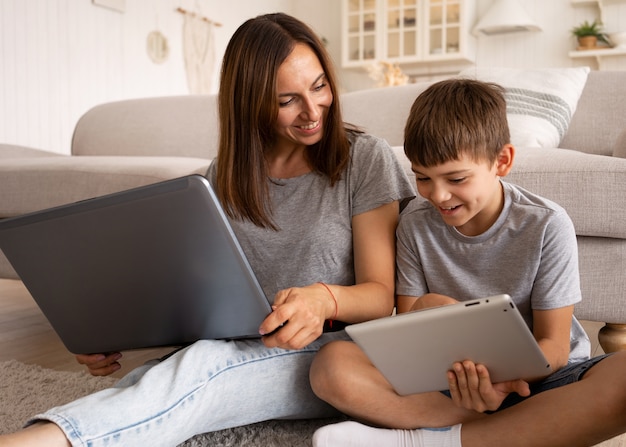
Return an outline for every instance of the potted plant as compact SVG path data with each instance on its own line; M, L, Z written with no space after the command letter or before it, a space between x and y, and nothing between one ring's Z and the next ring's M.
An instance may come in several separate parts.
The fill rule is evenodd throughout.
M602 23L596 20L590 23L586 19L583 23L571 29L571 34L578 39L579 49L592 49L597 47L597 42L602 42L608 44L607 36L602 29Z

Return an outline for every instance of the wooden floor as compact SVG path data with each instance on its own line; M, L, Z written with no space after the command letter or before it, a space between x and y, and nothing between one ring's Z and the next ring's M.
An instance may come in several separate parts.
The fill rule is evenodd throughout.
M14 359L29 364L35 364L52 369L68 371L81 371L87 368L77 363L73 354L68 352L21 282L17 280L0 279L0 361ZM160 357L172 350L167 348L123 352L122 369L114 374L113 377L121 377L133 368L142 364L148 360Z
M70 371L78 371L85 370L84 366L78 364L72 354L68 352L21 282L17 280L0 279L0 361L14 359L29 364L35 364L52 369ZM122 369L112 376L121 377L133 368L142 364L148 360L160 357L172 350L167 348L123 352ZM593 322L582 321L583 325L592 339L592 355L602 354L602 349L598 346L597 333L602 324Z

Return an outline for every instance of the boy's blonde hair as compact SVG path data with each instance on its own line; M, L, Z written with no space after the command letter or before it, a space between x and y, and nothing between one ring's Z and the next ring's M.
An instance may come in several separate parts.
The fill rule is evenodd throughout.
M405 153L411 162L420 166L429 167L459 159L462 154L468 155L475 161L494 162L503 146L511 142L506 112L506 103L504 95L504 88L497 84L467 79L449 79L435 83L418 96L412 106L405 128L405 136L404 147Z

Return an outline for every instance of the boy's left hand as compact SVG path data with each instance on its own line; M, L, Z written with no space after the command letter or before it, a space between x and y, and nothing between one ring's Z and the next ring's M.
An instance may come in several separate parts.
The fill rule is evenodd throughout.
M467 360L455 363L452 370L448 372L448 380L451 396L453 401L457 406L482 413L486 411L496 411L510 392L515 392L521 396L527 396L531 393L528 383L522 379L493 384L490 379L489 373L486 366Z

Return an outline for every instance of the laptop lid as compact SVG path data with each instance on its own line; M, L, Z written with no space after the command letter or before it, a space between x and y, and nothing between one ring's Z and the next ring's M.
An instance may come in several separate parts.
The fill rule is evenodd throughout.
M201 339L257 337L260 324L271 311L271 307L260 286L208 181L200 175L192 175L0 221L0 247L69 351L76 353L93 353L161 346L179 346Z
M469 360L486 365L494 383L517 379L530 379L545 376L551 372L550 367L531 332L510 297L505 294L496 296L391 316L347 326L346 331L387 379L397 392L402 395L449 389L446 374L455 361Z

